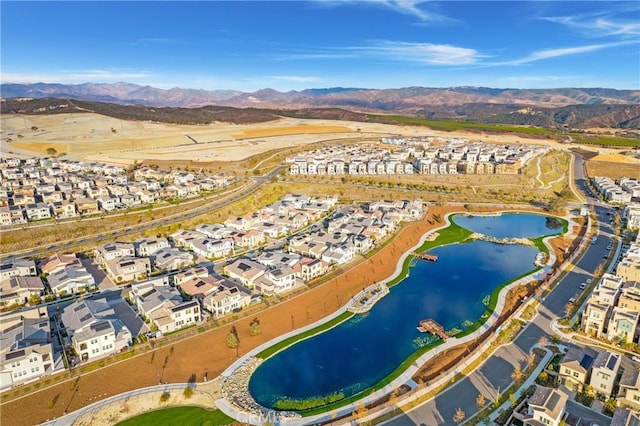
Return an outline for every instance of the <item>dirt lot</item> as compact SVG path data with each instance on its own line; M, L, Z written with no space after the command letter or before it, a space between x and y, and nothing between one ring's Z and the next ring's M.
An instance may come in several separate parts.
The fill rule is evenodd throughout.
M70 412L95 401L127 391L164 382L187 382L192 374L200 381L206 371L209 378L217 376L236 359L236 350L226 348L226 337L232 325L228 324L212 330L135 357L80 376L75 376L65 381L21 398L4 403L0 408L0 424L31 425L62 415L65 410ZM358 292L364 286L391 275L400 256L416 243L421 236L434 226L428 223L435 215L460 210L460 207L432 207L425 220L407 225L392 242L370 258L339 276L290 300L283 302L257 314L245 317L235 323L240 337L240 355L271 339L291 330L292 316L296 328L309 324L325 316ZM262 334L258 336L249 336L249 322L256 316L261 321ZM9 399L21 395L22 388L7 392Z
M597 156L593 160L587 161L586 165L588 174L590 177L601 176L606 176L615 180L621 177L627 177L640 179L640 162L635 163L623 162L598 161L594 160L602 156Z

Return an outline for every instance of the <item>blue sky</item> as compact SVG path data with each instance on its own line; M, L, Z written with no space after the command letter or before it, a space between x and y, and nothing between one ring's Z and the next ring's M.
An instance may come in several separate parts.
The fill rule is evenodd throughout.
M122 81L165 88L233 89L247 91L270 88L284 91L336 86L374 88L476 86L504 88L597 87L640 89L640 2L576 2L462 1L428 2L413 0L316 0L299 1L93 2L32 2L3 0L1 6L1 81L19 83L51 82L72 83Z

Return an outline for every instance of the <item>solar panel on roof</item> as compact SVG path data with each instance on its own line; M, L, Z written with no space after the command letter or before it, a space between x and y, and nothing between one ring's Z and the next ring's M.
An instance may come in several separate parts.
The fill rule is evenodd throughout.
M111 328L110 323L105 321L101 321L103 322L99 322L91 326L95 331L103 331Z
M594 358L586 354L584 354L579 364L582 367L586 370L588 370L591 366L593 362Z
M607 368L611 370L613 370L618 359L618 357L614 355L610 356L608 361L607 364Z
M84 322L90 319L91 317L92 319L92 315L91 314L88 314L84 315L84 316L80 318L80 322Z

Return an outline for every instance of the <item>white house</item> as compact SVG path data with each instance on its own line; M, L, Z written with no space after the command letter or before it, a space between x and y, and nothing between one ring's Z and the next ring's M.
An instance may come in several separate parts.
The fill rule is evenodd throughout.
M567 395L557 389L549 388L542 386L537 386L534 394L529 398L527 415L523 420L525 425L534 426L548 425L551 426L560 426L564 416L566 404L568 399Z
M52 374L54 370L54 362L49 319L44 309L43 315L36 318L28 318L22 317L17 324L4 328L0 334L0 390L2 390L34 380L43 376Z
M54 294L70 294L78 292L80 290L90 289L96 286L95 278L89 273L84 266L70 265L58 270L55 272L46 276L51 290Z
M83 361L91 360L116 353L131 344L132 340L131 332L118 317L113 307L113 303L122 301L119 299L108 299L100 294L90 298L82 300L77 300L63 309L61 320L71 340L72 345Z

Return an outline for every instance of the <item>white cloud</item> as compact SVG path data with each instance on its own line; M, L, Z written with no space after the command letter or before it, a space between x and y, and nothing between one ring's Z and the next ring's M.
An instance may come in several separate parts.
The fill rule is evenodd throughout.
M376 56L380 56L388 59L432 65L469 65L475 63L484 56L474 49L443 44L405 42L389 41L379 41L370 46L366 46L361 48L356 48L364 53Z
M516 65L528 63L552 58L578 54L585 53L618 46L635 43L631 41L622 41L611 43L595 44L575 47L563 48L548 49L536 51L525 57L499 64L497 65Z
M636 36L640 35L640 23L637 21L629 21L617 20L607 16L554 16L550 17L544 17L540 19L563 25L578 31L589 37L616 36L624 37L625 36Z
M441 23L455 20L423 7L430 2L423 0L315 0L316 4L327 7L346 5L365 5L383 7L399 13L415 17L421 21L426 22Z
M13 73L1 72L0 77L1 83L15 83L26 84L42 82L43 83L57 83L76 84L85 83L88 81L96 83L107 83L128 80L146 79L154 75L148 72L135 72L100 70L74 70L74 71L45 74Z
M282 75L278 76L272 76L268 78L277 80L284 81L300 83L313 83L322 81L322 79L318 77L312 76L293 76Z

